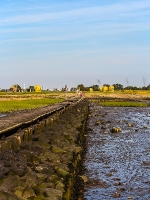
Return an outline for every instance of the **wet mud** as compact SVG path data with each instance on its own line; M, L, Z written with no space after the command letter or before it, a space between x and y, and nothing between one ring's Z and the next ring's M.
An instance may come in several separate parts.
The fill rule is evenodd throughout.
M85 169L85 173L84 175L88 177L88 181L85 185L84 198L86 200L106 200L117 199L124 200L128 199L141 200L146 200L150 199L150 108L129 107L125 108L121 107L116 108L114 107L102 107L99 105L91 103L89 109L89 114L87 132L87 151L84 165Z

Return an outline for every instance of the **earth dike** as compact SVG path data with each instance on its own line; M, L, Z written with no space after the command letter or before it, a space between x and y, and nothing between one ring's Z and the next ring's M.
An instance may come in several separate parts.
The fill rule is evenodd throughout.
M81 176L83 160L85 153L85 145L86 135L84 134L88 112L88 101L84 98L73 102L65 108L53 113L45 119L42 113L40 120L36 117L33 124L33 120L28 120L30 126L22 129L10 120L14 127L14 130L18 132L11 135L11 130L9 127L6 131L1 130L2 135L0 143L0 199L7 200L69 200L82 199L85 177ZM7 115L6 118L2 118L6 128ZM5 138L4 132L8 132L10 133ZM16 115L21 117L22 113L21 112ZM20 124L19 117L15 118ZM11 114L12 118L13 114Z

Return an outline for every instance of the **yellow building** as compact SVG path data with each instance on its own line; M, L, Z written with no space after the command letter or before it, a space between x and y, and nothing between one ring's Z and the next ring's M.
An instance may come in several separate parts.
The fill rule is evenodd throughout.
M103 86L103 92L105 92L109 90L110 89L106 86Z
M112 92L114 91L114 86L109 86L109 91L113 91Z
M93 92L93 88L90 88L90 92Z
M103 91L103 87L100 87L100 91L102 92Z
M110 91L114 91L114 86L108 86L110 87L106 86L102 86L101 88L100 86L100 91L105 92Z
M35 85L34 88L35 88L35 92L41 92L41 86L39 85Z

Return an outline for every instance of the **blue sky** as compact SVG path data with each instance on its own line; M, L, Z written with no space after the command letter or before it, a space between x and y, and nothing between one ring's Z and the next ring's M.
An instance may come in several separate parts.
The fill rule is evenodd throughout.
M22 88L25 82L27 88L30 85L40 84L45 88L53 89L54 87L75 86L82 83L87 86L98 84L97 79L101 80L101 85L106 84L122 83L126 87L126 77L130 85L143 86L143 76L146 80L146 85L150 84L150 0L105 0L101 1L97 0L74 0L70 1L60 0L51 1L47 0L28 0L24 1L18 0L5 0L0 2L0 67L1 71L0 76L0 88L8 88L13 84L19 84Z

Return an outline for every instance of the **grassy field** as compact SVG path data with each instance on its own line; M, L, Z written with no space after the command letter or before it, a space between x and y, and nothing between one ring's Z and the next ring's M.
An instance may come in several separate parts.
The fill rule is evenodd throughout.
M114 92L110 91L102 92L97 91L91 92L85 92L85 94L90 95L107 95L114 94L125 95L129 95L127 94L132 95L146 95L150 96L150 90L125 90L123 91L112 91Z
M47 105L56 103L68 98L77 96L77 92L62 92L58 91L54 92L50 91L51 92L43 91L41 92L22 92L18 93L8 92L0 92L0 112L10 112L16 110L33 109L39 107L45 106ZM83 92L83 96L90 98L99 97L121 98L126 98L133 99L131 100L137 99L137 101L142 98L149 99L147 105L146 103L134 102L103 102L103 106L145 106L150 105L150 91L148 90L138 90L134 91L130 90L126 90L126 91L103 92L95 91L97 92Z
M72 95L76 95L76 92L69 92L53 91L43 91L41 92L0 92L0 98L4 97L17 96L15 97L32 96L60 96L65 95L69 96ZM125 94L134 95L146 95L150 96L150 90L126 90L122 91L116 91L112 92L110 91L104 92L96 91L92 92L86 91L82 91L86 97L86 95L89 96L97 96L106 95L104 96L108 95L108 96L112 94L127 95Z
M0 101L0 112L2 113L14 111L18 110L33 109L39 107L50 105L60 102L61 102L65 99L61 98L50 98L52 99L46 98L48 99L45 98L41 99L31 99L15 100L10 100Z
M45 92L0 92L0 101L10 99L8 100L27 99L36 99L40 98L38 99L47 98L63 98L73 96L77 95L76 94L74 91L74 93L68 92L58 92L60 91L52 92L47 92L43 91Z
M51 91L43 91L39 92L0 92L0 96L3 95L7 96L6 95L8 96L15 95L37 95L50 94L58 96L61 92L59 90L58 92L56 91L57 92Z
M41 98L49 96L55 97L60 96L61 93L62 95L65 93L57 92L0 92L0 99L3 98L11 98L9 97L13 98L17 97L15 98L33 97L33 98L36 97L34 98L38 97L42 97Z
M122 102L110 101L106 101L104 102L100 102L101 107L102 106L115 107L145 107L150 106L149 103L135 102Z

